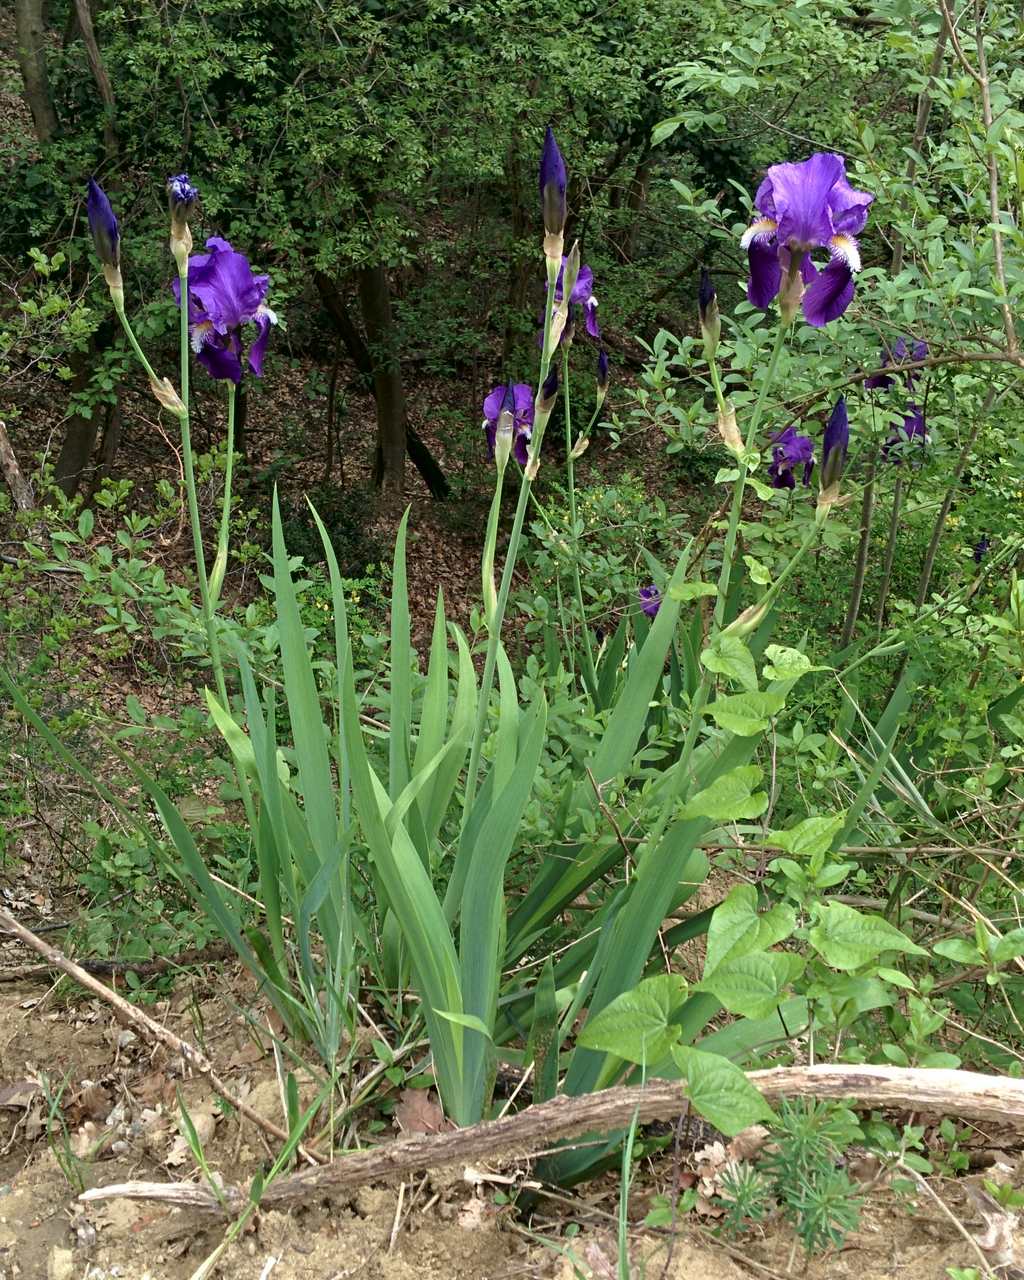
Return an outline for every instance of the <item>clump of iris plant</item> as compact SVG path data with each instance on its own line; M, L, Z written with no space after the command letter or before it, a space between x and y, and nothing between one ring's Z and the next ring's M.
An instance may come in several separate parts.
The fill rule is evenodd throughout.
M814 447L812 439L808 436L797 433L795 427L790 426L772 437L772 459L768 471L772 486L777 489L795 489L795 468L802 466L802 483L804 487L809 486L814 466Z
M526 465L534 418L534 402L532 389L528 384L502 384L492 389L483 404L484 419L481 427L486 433L489 456L503 470L511 453L522 466Z
M744 233L740 244L748 251L750 270L748 298L753 306L766 310L778 296L783 320L789 323L802 303L804 317L811 326L820 327L842 315L854 296L853 276L862 267L856 237L864 229L873 195L853 189L847 180L844 160L836 154L816 153L803 162L772 165L755 195L756 216ZM811 253L825 249L830 259L822 271L815 266Z
M657 616L661 605L661 595L656 585L652 583L639 589L638 596L641 610L648 618L653 619Z
M241 381L243 355L252 373L260 377L271 326L277 323L277 316L265 303L270 277L253 273L246 256L235 251L229 242L219 237L212 237L205 242L209 253L193 256L188 263L188 317L191 346L199 361L213 378L229 380L237 385ZM180 279L172 282L171 288L180 308L182 291ZM253 326L256 332L246 351L247 326Z

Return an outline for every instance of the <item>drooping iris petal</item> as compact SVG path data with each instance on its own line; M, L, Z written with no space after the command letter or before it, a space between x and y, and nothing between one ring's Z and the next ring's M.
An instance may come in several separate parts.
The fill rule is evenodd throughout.
M594 278L592 268L586 264L580 268L569 297L570 309L569 320L560 338L560 343L573 328L572 306L579 305L583 307L586 332L596 340L600 340L601 333L597 317L598 302L593 290ZM564 256L556 280L554 298L555 303L559 303L563 300L564 280L567 260ZM543 335L542 329L538 336L538 343L542 345Z
M237 385L241 382L242 368L240 354L236 347L241 345L233 341L231 335L221 335L210 329L208 339L203 342L197 353L198 361L214 379L229 380Z
M774 241L766 242L754 239L749 245L748 252L750 275L747 291L748 299L752 305L760 309L767 309L779 291L782 275L777 246Z
M119 264L119 246L120 238L118 221L112 209L109 199L94 178L88 180L87 212L89 225L97 255L103 265L116 268Z
M257 337L250 347L248 354L248 362L250 369L255 376L261 376L263 363L270 336L270 329L276 321L276 315L268 308L262 305L258 310L253 322L257 325L259 331Z
M532 425L534 410L533 392L530 386L526 384L514 384L512 391L513 407L515 420L523 425Z
M819 272L814 280L805 290L802 301L802 306L805 318L811 326L820 327L841 316L848 306L854 295L853 273L845 262L834 258L823 271Z

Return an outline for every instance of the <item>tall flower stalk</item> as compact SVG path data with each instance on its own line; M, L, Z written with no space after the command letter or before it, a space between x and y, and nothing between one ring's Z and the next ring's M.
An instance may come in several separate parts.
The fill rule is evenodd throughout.
M519 551L533 481L538 472L540 449L556 395L548 381L553 351L565 323L572 289L578 272L579 256L575 249L566 262L562 302L555 303L556 284L563 266L562 256L565 213L566 170L551 128L547 130L540 168L540 196L545 228L544 247L547 283L541 356L535 400L533 429L527 461L522 473L518 498L501 577L488 625L488 640L466 780L462 826L468 821L476 796L481 755L489 714L490 693L494 682L501 631ZM461 896L461 870L457 862L446 894L445 909L450 919L457 909ZM488 526L488 544L493 558L497 529L497 517ZM500 501L503 472L498 473L492 512ZM559 322L555 333L556 311Z

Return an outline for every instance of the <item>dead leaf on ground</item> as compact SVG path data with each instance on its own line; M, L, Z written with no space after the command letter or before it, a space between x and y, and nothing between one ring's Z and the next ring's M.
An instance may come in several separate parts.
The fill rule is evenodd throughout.
M15 1110L27 1109L36 1095L40 1093L40 1086L38 1082L33 1080L19 1080L0 1086L0 1107Z
M213 1136L216 1125L216 1115L211 1110L196 1110L190 1112L190 1117L200 1148L204 1148ZM170 1150L164 1159L165 1164L176 1167L187 1163L193 1158L190 1143L182 1131L175 1139Z
M435 1094L430 1090L405 1089L402 1093L394 1114L394 1119L401 1132L412 1134L435 1134L454 1127L446 1119Z

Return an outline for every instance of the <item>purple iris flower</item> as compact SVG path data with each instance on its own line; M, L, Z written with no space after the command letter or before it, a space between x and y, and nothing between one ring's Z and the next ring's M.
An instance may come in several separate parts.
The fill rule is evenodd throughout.
M531 438L534 415L534 402L531 387L526 384L509 384L496 386L486 398L483 405L484 421L482 425L486 433L489 456L494 459L499 419L504 411L512 415L513 442L512 451L520 465L525 466L528 460L528 446Z
M982 535L981 539L975 544L973 551L974 562L979 565L991 547L991 542L987 535Z
M768 469L772 485L776 489L795 489L794 469L799 465L803 465L802 483L805 487L809 485L814 465L813 441L810 437L798 434L792 425L772 437L772 461Z
M566 197L567 175L563 158L550 125L546 129L540 164L539 181L543 218L546 233L553 236L561 236L566 219Z
M897 368L908 359L908 344L906 338L900 337L890 351L888 347L884 348L881 363L883 368ZM895 384L895 375L880 372L865 379L863 384L865 388L885 389ZM928 344L922 340L916 340L910 353L910 359L916 362L925 359L929 352ZM909 390L913 385L920 370L910 369L902 375Z
M806 321L817 328L843 315L854 294L853 274L862 266L855 236L864 228L873 196L853 189L847 180L844 160L836 154L816 153L804 162L771 165L753 201L758 215L742 236L741 245L748 250L750 269L748 298L753 306L766 310L783 287L783 275L798 270L805 286L801 302ZM826 248L831 259L820 273L811 260L811 251Z
M822 450L821 489L826 490L838 482L844 468L849 446L849 421L845 397L839 397L824 430Z
M258 333L247 352L247 363L253 374L260 377L271 326L277 322L276 314L264 303L270 282L268 275L254 275L247 258L233 249L228 241L212 236L206 243L210 253L193 256L189 261L188 282L190 331L192 346L200 362L215 379L228 379L237 384L241 381L243 352L242 325L254 324ZM181 302L180 281L173 280L171 287L179 306Z
M586 329L589 335L595 339L600 339L600 330L597 319L597 310L598 302L593 290L593 271L589 266L585 265L580 267L575 283L569 297L570 306L579 304L584 308ZM563 283L567 260L563 255L555 287L555 303L561 302L563 297Z
M640 589L638 593L642 612L649 618L654 619L659 612L661 601L660 591L654 583Z
M899 428L896 429L883 445L882 452L885 459L899 465L902 459L899 455L902 451L897 446L916 443L923 447L928 444L930 438L927 431L923 410L919 405L910 402L908 412ZM897 449L896 456L893 456L893 449Z
M108 198L95 179L90 178L88 184L87 210L89 225L97 255L103 265L115 268L119 268L119 246L120 238L118 221L113 211Z

